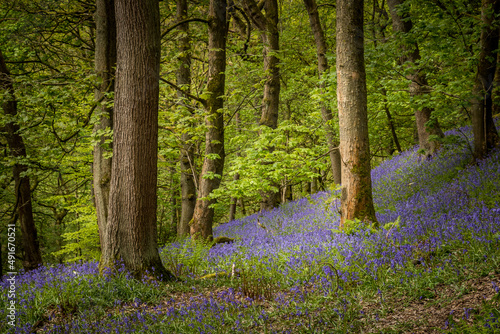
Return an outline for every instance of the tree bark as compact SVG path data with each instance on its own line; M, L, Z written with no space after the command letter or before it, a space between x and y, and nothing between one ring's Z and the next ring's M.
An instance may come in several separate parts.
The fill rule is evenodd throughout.
M15 183L16 209L19 220L21 229L22 243L24 251L23 262L23 266L25 270L31 270L36 268L42 264L42 259L37 234L37 230L34 221L32 206L30 180L27 174L28 168L21 160L26 158L26 148L22 137L20 134L20 127L15 121L17 114L17 101L14 93L14 89L10 73L6 65L2 52L0 50L0 91L4 92L5 96L2 106L4 113L12 119L5 124L6 139L12 156L16 161L13 167L13 175Z
M310 25L314 36L318 63L318 70L320 78L329 68L328 61L326 57L327 47L324 34L319 17L316 1L314 0L304 0L304 3L308 12ZM327 104L323 102L321 106L321 113L324 124L326 138L328 146L333 178L335 184L341 184L341 160L338 140L336 138L333 128L333 116L332 111L328 108ZM319 87L324 91L326 85L323 81Z
M96 31L95 58L95 71L99 80L98 87L95 91L95 99L101 105L96 109L99 120L94 126L93 131L99 138L98 143L94 146L93 157L93 185L94 201L96 209L100 240L102 245L108 217L109 196L111 176L112 158L108 155L112 153L112 145L105 142L113 139L111 136L99 134L103 131L113 129L113 107L109 105L112 101L106 95L114 91L114 81L116 61L116 27L114 5L114 0L97 0L95 17Z
M492 114L493 116L492 90L496 67L496 52L499 42L499 28L494 23L495 16L500 12L500 1L496 0L482 0L482 12L481 16L482 26L480 42L480 54L478 68L473 89L474 95L472 102L472 125L474 137L474 155L476 159L483 159L493 147L499 144L500 140L499 136L494 124Z
M172 278L171 274L164 268L158 253L156 212L157 208L157 165L158 131L159 76L160 62L160 27L159 6L157 0L145 0L138 2L123 0L115 0L117 35L117 59L115 109L113 122L114 126L114 140L108 221L101 256L100 269L113 268L118 260L122 260L125 266L134 276L139 278L148 273L164 280Z
M223 98L225 90L226 44L227 31L226 12L226 0L210 0L209 19L209 64L207 89L209 93L206 104L206 112L205 123L207 127L205 150L205 158L203 164L198 195L192 221L190 225L191 238L207 240L213 238L212 228L214 209L210 207L216 200L206 198L219 187L222 176L225 156L224 145L224 125Z
M434 140L430 140L430 136L445 137L436 118L432 118L432 109L428 107L423 107L415 109L415 117L420 149L423 149L427 155L432 155L439 147L439 142ZM398 14L398 8L405 0L388 0L388 4L393 23L393 27L394 31L406 34L410 32L412 28L412 21L407 13ZM409 90L411 98L428 94L428 84L426 76L421 70L417 70L412 74L407 77L410 81ZM399 62L404 65L406 62L417 65L421 58L419 51L418 44L410 46L402 43L402 55Z
M366 222L376 223L375 212L372 197L370 157L368 130L366 80L364 58L363 13L364 0L338 0L337 5L337 95L339 115L340 147L342 162L341 219L339 227L343 228L348 222L356 218Z
M193 217L196 201L196 189L194 169L194 147L191 141L191 135L185 131L181 136L182 145L180 157L181 179L181 216L176 234L181 237L188 236L190 232L189 223ZM177 28L183 33L179 41L179 50L182 54L179 58L180 63L177 73L177 85L189 93L191 84L191 46L189 34L189 23L184 23ZM177 21L180 22L187 18L188 9L187 0L177 0ZM193 109L189 104L187 97L182 92L178 90L177 95L180 100L184 100L189 112L193 114Z

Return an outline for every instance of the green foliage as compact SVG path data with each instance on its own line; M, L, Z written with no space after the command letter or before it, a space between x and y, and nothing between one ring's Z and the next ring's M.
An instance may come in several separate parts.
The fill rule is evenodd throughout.
M100 248L99 233L96 216L95 209L93 206L87 206L75 205L70 209L70 213L74 213L77 218L71 221L68 228L74 231L62 233L62 237L66 242L62 249L53 253L55 257L64 256L66 262L70 262L82 260L86 261L99 260L101 253Z

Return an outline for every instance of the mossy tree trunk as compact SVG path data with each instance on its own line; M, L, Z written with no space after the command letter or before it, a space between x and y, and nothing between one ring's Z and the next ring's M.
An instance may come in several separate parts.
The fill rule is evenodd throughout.
M195 181L195 175L194 146L191 140L191 135L187 132L183 132L181 136L182 146L180 156L180 164L181 174L180 178L181 188L181 211L180 220L177 229L177 236L187 236L190 232L189 223L193 217L196 201L197 191ZM179 58L179 68L177 72L177 85L189 94L191 85L191 45L189 33L189 23L187 22L178 27L182 35L179 39L179 51L181 55ZM178 22L186 20L188 15L188 5L187 0L177 0L177 8L176 17ZM177 95L182 104L188 109L188 112L193 113L193 109L184 93L178 90Z
M317 5L315 0L304 0L304 3L308 12L310 25L315 39L319 75L320 79L324 73L329 70L328 61L326 57L327 48L326 41L319 17ZM324 124L325 131L329 152L331 167L334 183L339 184L341 183L341 160L338 140L333 129L333 124L334 118L331 110L324 101L321 105L321 113ZM326 86L325 82L322 82L320 88L324 90Z
M227 27L226 16L226 0L211 0L210 4L208 21L209 29L209 62L207 90L209 94L206 103L206 112L205 123L207 128L205 146L205 158L203 164L196 203L192 221L190 225L190 233L193 239L212 239L212 229L214 210L211 206L215 200L207 198L213 191L219 187L222 176L225 158L224 143L224 114L223 107L225 88L226 50Z
M10 73L6 65L4 57L0 50L0 93L5 94L2 105L3 112L9 117L10 121L7 122L2 132L6 132L6 137L11 157L16 160L13 166L13 176L15 184L15 193L16 199L15 212L12 219L8 224L14 224L18 218L21 229L23 252L23 266L25 270L31 270L36 268L42 264L42 259L33 214L30 182L30 178L27 174L29 168L24 160L27 156L25 144L20 132L20 126L16 123L16 119L18 112L18 106ZM8 271L15 271L13 268Z
M97 0L95 16L96 31L95 54L95 71L99 81L95 93L95 99L99 105L96 110L99 121L94 126L93 132L98 138L93 153L93 191L100 237L102 244L107 222L109 201L109 195L111 178L112 160L111 156L112 150L112 137L109 131L113 130L113 113L112 100L107 96L114 91L114 81L116 62L116 27L114 5L114 0Z
M440 138L444 136L436 117L432 117L433 108L425 107L415 108L415 118L420 149L424 150L428 155L432 155L439 147L439 141L433 140L431 136ZM405 0L388 0L388 4L393 24L393 31L406 34L410 32L413 26L410 18L407 13L398 12L400 6ZM429 93L429 89L427 79L425 73L421 70L416 70L407 78L410 80L409 91L412 99ZM417 42L409 46L407 42L402 42L401 47L401 52L400 63L410 66L418 65L421 58Z
M473 89L474 97L472 101L472 125L474 137L474 155L476 159L483 159L493 147L499 144L500 140L499 136L493 121L493 110L492 93L496 68L496 52L499 42L499 29L497 24L495 24L495 17L500 11L500 0L482 0L481 22L482 26L480 42L480 54L477 72Z

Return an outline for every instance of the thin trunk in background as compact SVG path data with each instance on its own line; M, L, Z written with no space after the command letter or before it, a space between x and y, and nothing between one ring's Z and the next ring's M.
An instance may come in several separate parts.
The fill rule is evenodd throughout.
M325 72L329 70L328 61L326 57L327 48L326 41L319 17L317 5L315 0L304 0L304 3L308 12L310 25L314 36L318 63L318 70L320 79ZM328 145L331 167L334 183L339 185L341 182L341 159L340 155L339 144L333 129L333 122L334 120L332 112L324 101L321 105L321 113L324 124L325 132ZM320 87L323 91L326 86L325 82L323 80Z
M227 29L226 12L227 5L226 0L210 0L210 5L208 18L209 26L208 60L209 64L207 89L209 96L206 101L206 112L205 123L207 128L205 146L205 158L203 164L196 203L192 221L190 225L190 233L193 239L209 240L213 238L212 227L214 214L214 210L211 206L216 200L207 198L213 191L219 187L222 176L225 158L224 143L224 115L223 106L225 90L226 46Z
M437 119L432 117L433 108L425 107L415 108L415 117L418 136L418 142L421 150L425 150L427 155L432 155L439 147L439 141L432 140L431 136L445 137L440 127ZM388 4L393 23L393 30L407 35L413 27L412 22L408 14L399 12L400 5L403 4L404 0L388 0ZM421 70L415 70L408 78L410 81L409 89L411 98L421 96L429 93L428 83L425 73ZM400 58L400 64L408 63L408 66L417 66L421 59L418 44L414 43L410 46L403 42L401 49L402 54Z
M192 220L196 202L196 193L197 195L195 180L194 146L191 140L191 135L187 132L183 132L181 136L182 145L180 157L180 165L181 173L180 177L181 187L181 215L177 230L177 236L188 236L190 232L189 222ZM191 45L189 33L189 23L183 23L178 28L182 35L179 39L179 50L181 54L179 58L179 68L177 72L177 85L189 94L191 85ZM178 22L187 19L188 7L187 0L177 0L177 10L176 17ZM193 113L193 109L187 97L181 91L177 90L177 95L182 104L188 109L188 112Z
M491 149L500 143L500 139L493 120L493 110L492 93L496 68L496 52L499 42L499 27L494 23L495 17L500 11L500 0L482 0L481 22L480 54L478 68L473 89L474 97L472 101L472 125L474 137L474 155L476 159L481 159L485 157Z
M42 259L33 214L30 181L28 174L28 167L23 160L27 157L26 149L23 138L20 133L20 127L15 121L18 111L17 106L18 106L14 91L11 75L6 65L4 57L0 50L0 91L4 96L2 107L4 113L10 117L10 121L7 122L2 132L6 132L6 137L11 156L16 160L13 166L13 175L15 183L15 197L16 203L15 208L16 212L13 214L13 218L8 224L14 224L18 218L21 229L23 252L23 266L25 270L30 270L35 269L42 264Z
M342 161L341 216L340 227L343 228L356 218L369 223L376 223L372 194L369 138L368 133L367 100L366 80L364 56L363 8L364 0L337 0L337 25L336 29L337 43L337 95L339 116L340 146Z
M95 19L96 31L95 54L95 71L99 81L97 89L95 91L95 99L99 105L96 110L99 121L94 125L93 132L99 138L94 147L93 154L93 192L100 238L102 244L108 217L109 197L111 177L112 160L111 156L112 152L112 136L110 133L104 134L102 133L113 129L113 112L112 99L107 94L114 92L114 81L116 62L116 27L114 5L114 0L96 0L96 6Z
M234 197L233 196L230 200L230 209L229 214L228 221L231 221L235 219L236 212L237 208L237 204L238 198ZM239 135L241 135L240 119L240 115L239 112L236 112L235 117L236 129ZM233 177L233 181L238 181L240 177L239 173L236 173ZM237 156L238 157L242 156L238 150L236 154Z
M382 88L382 95L384 96L385 102L384 107L384 111L387 117L388 122L388 126L391 132L392 138L392 142L396 145L396 149L397 149L399 153L402 153L402 149L399 140L397 136L396 130L393 118L390 112L389 107L387 101L387 92L385 88Z

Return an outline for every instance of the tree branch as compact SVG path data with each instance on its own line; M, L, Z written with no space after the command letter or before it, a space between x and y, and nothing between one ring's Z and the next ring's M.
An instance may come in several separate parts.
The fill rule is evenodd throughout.
M207 103L208 102L204 99L193 95L188 92L187 92L175 84L161 77L160 76L160 81L166 83L182 93L191 98L199 102L205 107L206 107Z
M208 24L208 21L204 19L196 18L190 18L192 19L188 19L178 22L175 24L171 26L164 31L161 36L162 39L170 32L177 27L183 24L191 22L200 22Z

